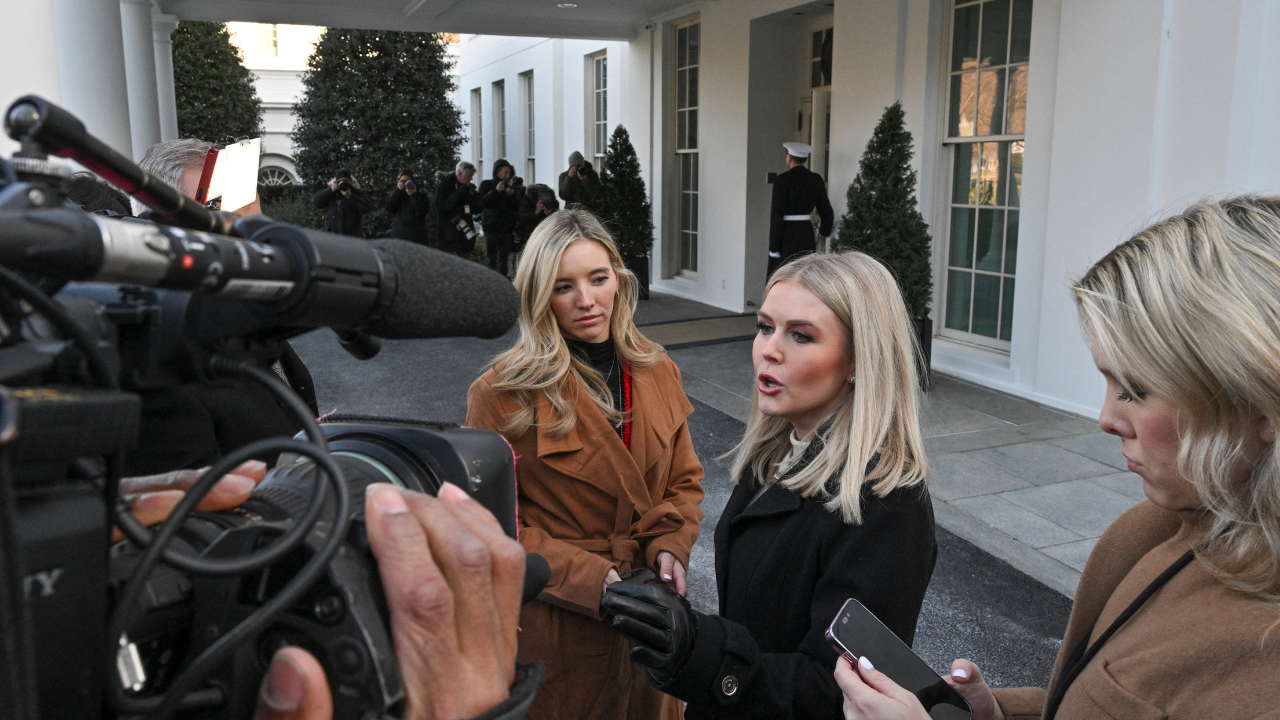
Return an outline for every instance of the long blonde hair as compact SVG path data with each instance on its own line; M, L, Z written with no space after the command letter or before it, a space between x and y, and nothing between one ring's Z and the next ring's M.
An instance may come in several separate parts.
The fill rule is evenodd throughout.
M1138 385L1169 400L1179 408L1180 445L1177 466L1182 476L1193 484L1213 520L1196 551L1208 568L1229 586L1268 602L1280 602L1280 463L1274 443L1266 447L1246 483L1232 477L1261 414L1273 427L1280 426L1280 305L1275 298L1280 285L1280 197L1245 196L1194 205L1181 214L1152 225L1114 249L1091 268L1072 288L1084 337L1110 366L1126 392Z
M562 436L573 428L578 420L572 404L582 388L612 425L622 421L623 415L614 408L608 388L600 374L570 352L551 309L552 292L564 251L575 242L595 242L604 248L620 285L612 310L609 333L619 357L634 367L650 367L663 357L662 349L639 332L633 321L636 299L636 277L624 266L612 236L589 211L566 208L550 215L536 227L525 247L514 282L521 296L518 339L514 345L491 362L499 377L493 389L510 394L519 407L502 430L507 436L518 437L539 423L549 425L552 436ZM555 417L536 418L537 392L545 394Z
M846 330L857 381L819 432L821 451L805 468L780 482L803 497L824 497L829 511L840 511L846 523L862 523L861 493L865 482L879 498L895 489L923 484L928 471L920 434L918 409L917 342L902 296L890 272L880 262L860 252L805 256L778 269L766 287L765 295L780 282L794 282L810 291L832 310ZM749 471L766 483L772 483L770 468L788 454L791 425L785 418L765 416L760 410L756 393L744 437L733 450L732 476L736 482ZM838 487L832 490L827 483L838 476Z

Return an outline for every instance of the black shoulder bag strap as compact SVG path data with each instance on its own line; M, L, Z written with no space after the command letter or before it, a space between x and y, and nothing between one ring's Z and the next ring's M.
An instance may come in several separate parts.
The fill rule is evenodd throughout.
M1098 638L1091 646L1088 642L1088 635L1077 645L1049 697L1042 720L1054 720L1058 709L1069 687L1106 642L1135 614L1150 597L1195 558L1194 551L1189 550L1152 581Z

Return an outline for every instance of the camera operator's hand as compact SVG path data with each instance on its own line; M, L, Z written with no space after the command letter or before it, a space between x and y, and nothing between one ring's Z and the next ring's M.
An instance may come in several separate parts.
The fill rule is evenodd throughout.
M132 514L145 525L150 526L163 522L189 489L209 468L194 470L180 470L156 475L124 478L120 481L119 494L129 503ZM267 471L266 463L250 459L219 480L197 506L197 511L220 511L236 507L248 499ZM113 543L125 537L119 530L113 528Z
M507 537L491 513L456 486L445 483L437 497L400 490L388 484L372 484L366 491L366 519L369 538L384 588L397 660L407 697L404 720L454 720L479 716L506 700L515 675L517 632L526 553L517 542ZM258 720L328 720L333 711L322 669L304 651L286 649L277 653L259 694Z
M330 187L331 190L336 191L338 190L339 183L336 178L331 180Z
M575 178L579 176L579 165L574 165L569 167L568 173L568 177Z

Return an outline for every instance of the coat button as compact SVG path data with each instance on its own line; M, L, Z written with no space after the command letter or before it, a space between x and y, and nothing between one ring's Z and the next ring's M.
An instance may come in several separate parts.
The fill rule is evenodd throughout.
M723 679L721 685L722 692L727 696L732 696L737 692L739 685L737 678L732 675L726 675Z

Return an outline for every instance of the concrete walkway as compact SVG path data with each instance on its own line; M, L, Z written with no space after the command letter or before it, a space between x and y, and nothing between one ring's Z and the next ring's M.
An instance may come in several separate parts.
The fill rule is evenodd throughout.
M1125 510L1144 499L1139 476L1128 472L1118 439L1100 432L1096 422L935 373L933 387L924 400L922 423L932 469L931 486L937 524L1069 597L1073 597L1085 562L1098 537ZM754 383L750 340L670 349L669 354L682 370L685 393L745 423L749 414ZM729 315L724 310L656 293L651 301L641 303L637 319L644 326L677 321ZM741 336L737 325L723 336ZM741 324L741 320L726 318L725 322Z

